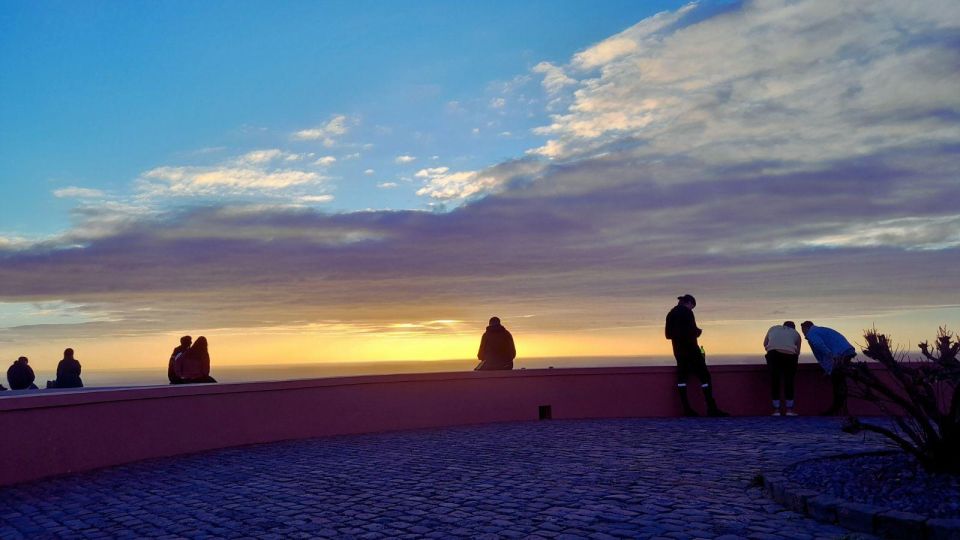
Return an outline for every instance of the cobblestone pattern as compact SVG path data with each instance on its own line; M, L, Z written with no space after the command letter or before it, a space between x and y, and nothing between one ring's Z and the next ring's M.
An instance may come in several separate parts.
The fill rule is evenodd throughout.
M529 422L317 439L243 447L145 462L0 489L0 538L362 538L521 538L566 540L623 538L761 540L871 537L807 518L768 499L752 482L760 471L814 456L881 447L880 441L842 434L835 419L803 418L734 418L726 419L639 419Z

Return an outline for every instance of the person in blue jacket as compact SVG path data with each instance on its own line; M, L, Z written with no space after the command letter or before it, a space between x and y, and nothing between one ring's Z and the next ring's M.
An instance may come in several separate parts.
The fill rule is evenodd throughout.
M844 369L857 354L856 350L842 334L830 328L817 326L812 321L806 321L801 324L802 331L817 361L825 372L830 376L832 388L832 405L820 415L825 416L835 415L844 408L847 398L847 387Z

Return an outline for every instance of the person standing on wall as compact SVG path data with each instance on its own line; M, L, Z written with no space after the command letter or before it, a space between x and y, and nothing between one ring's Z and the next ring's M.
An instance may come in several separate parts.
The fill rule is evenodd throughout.
M499 317L492 317L482 337L477 357L481 362L474 370L512 370L516 352L514 341L511 334L501 323Z
M713 395L711 377L705 362L705 356L698 343L702 330L697 327L693 311L696 306L696 300L692 295L686 294L678 298L678 305L671 309L666 317L665 332L666 339L671 340L674 354L677 364L677 387L685 416L700 416L690 405L687 390L687 381L692 373L696 375L701 384L707 407L707 415L713 417L722 417L730 415L718 408Z
M766 353L765 357L771 376L771 396L773 411L772 416L781 416L780 382L782 378L786 410L786 416L796 416L794 409L794 401L795 393L794 384L798 363L799 354L802 340L800 335L796 330L794 321L786 321L781 325L775 325L768 330L763 343Z
M802 331L816 359L824 371L830 376L832 388L832 405L820 416L833 416L842 410L846 404L848 392L847 388L845 370L850 361L857 356L856 350L843 335L833 329L816 325L810 321L806 321L801 324Z

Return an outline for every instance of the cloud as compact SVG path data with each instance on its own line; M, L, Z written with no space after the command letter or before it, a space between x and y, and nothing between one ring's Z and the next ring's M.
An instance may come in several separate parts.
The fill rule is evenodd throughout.
M582 69L589 69L604 65L612 61L637 50L639 46L634 40L628 37L616 37L605 40L586 50L579 53L574 57L573 64Z
M308 195L299 197L299 201L306 203L325 203L330 202L334 200L334 196L329 194L325 194L321 195Z
M337 161L336 157L332 156L323 156L315 161L314 164L325 167L333 165Z
M506 103L505 99L501 97L491 99L489 106L494 109L501 109L505 107Z
M345 115L336 115L323 125L298 131L293 134L293 138L297 140L321 140L325 146L330 147L336 145L336 139L348 132L351 120Z
M563 69L549 62L541 62L532 69L535 72L543 75L542 85L548 94L555 95L568 86L576 83L576 80L566 75Z
M251 151L239 157L235 162L240 164L259 165L263 165L280 160L289 162L298 161L312 157L314 153L296 153L286 152L279 149L265 149L259 150Z
M960 94L954 91L960 82L957 70L944 70L942 66L957 65L958 49L948 36L960 17L943 2L932 2L922 11L897 2L876 2L865 8L842 3L808 1L751 3L705 19L696 17L697 5L652 17L572 57L571 68L598 68L572 86L574 99L565 112L553 115L551 123L535 131L550 139L534 152L557 159L575 158L586 153L604 151L612 145L630 146L638 157L693 155L716 167L765 160L792 167L905 146L940 145L955 140L960 129L955 119Z
M364 174L368 176L375 174L375 170L373 169L366 169L365 171L364 169Z
M417 171L416 177L426 179L425 185L417 191L417 195L443 200L463 199L491 189L498 184L496 177L484 176L476 171L465 171L449 173L448 167L439 167Z
M84 199L105 197L105 193L101 190L95 189L70 186L70 187L57 189L53 191L53 195L58 198L73 198Z
M407 164L412 162L416 160L416 157L408 155L400 155L395 158L395 163L400 164Z
M188 193L250 190L260 204L239 206L216 200L154 212L86 207L70 235L27 244L0 241L0 301L60 301L95 306L110 319L73 330L79 333L150 333L172 328L249 327L338 324L361 328L416 328L441 319L473 321L493 313L536 314L534 319L506 319L532 331L584 336L613 329L662 343L662 314L682 291L702 299L697 317L704 323L752 319L759 332L786 312L802 318L857 317L852 324L870 326L872 314L947 305L955 319L955 278L949 271L960 258L960 182L958 69L955 32L960 14L950 4L772 2L738 4L718 14L703 14L697 5L650 18L558 65L575 83L561 85L571 100L539 133L547 140L529 156L474 170L423 166L413 176L423 183L417 193L446 210L330 213L297 202L296 197L327 197L316 190L322 180L271 167L163 168L144 180ZM285 194L285 199L265 200L274 190Z
M289 169L267 170L256 168L234 167L174 167L164 166L147 171L141 176L140 191L147 196L186 196L236 194L254 191L276 191L319 182L324 178L314 172Z
M377 187L383 189L388 189L395 188L399 185L398 184L394 182L382 182L384 183L379 183L378 182Z

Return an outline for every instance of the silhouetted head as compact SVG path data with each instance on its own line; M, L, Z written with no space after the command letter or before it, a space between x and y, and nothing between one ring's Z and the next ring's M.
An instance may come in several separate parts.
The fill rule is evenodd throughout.
M203 336L199 336L193 345L192 348L204 351L206 351L208 346L207 339Z
M814 326L814 323L808 320L809 321L805 321L801 324L801 328L804 334L805 335L806 335L810 328Z
M785 321L783 324L784 327L788 327L792 329L795 329L796 327L794 322L792 321Z
M66 348L63 353L63 357L68 360L72 360L74 356L74 350L71 348Z
M499 317L494 316L489 319L489 325L492 326L499 326L501 325L501 321Z
M192 341L192 337L188 335L187 335L180 337L180 342L182 346L188 347L191 345Z
M683 305L691 309L696 308L696 300L693 296L689 294L685 294L685 295L678 297L678 305Z
M22 356L18 358L16 362L19 363L24 364L28 364L28 358L24 356Z

